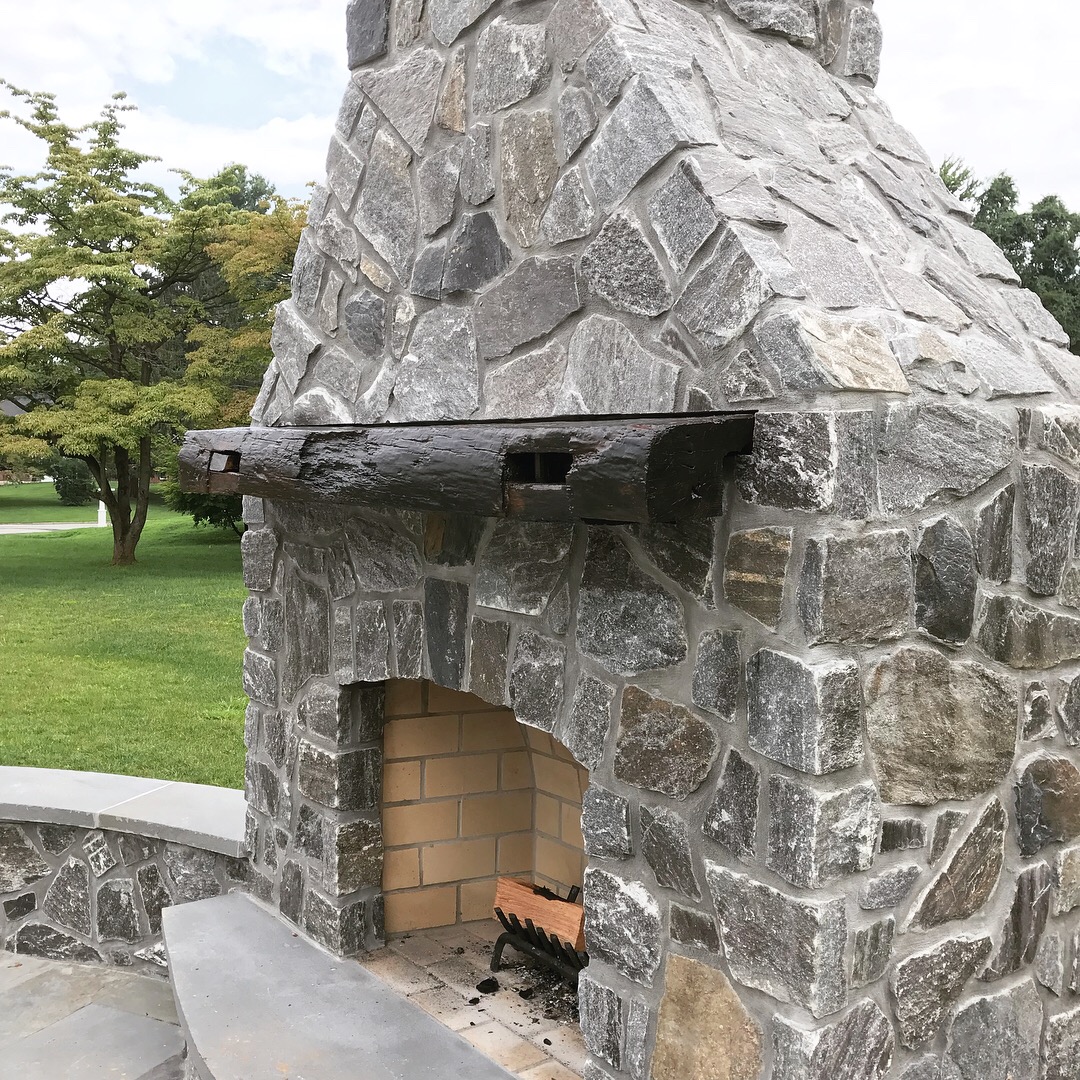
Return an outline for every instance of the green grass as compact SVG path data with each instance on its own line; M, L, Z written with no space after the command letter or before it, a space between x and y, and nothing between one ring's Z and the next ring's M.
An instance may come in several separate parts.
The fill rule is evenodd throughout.
M97 502L81 507L64 506L60 502L52 483L0 484L0 524L15 524L49 522L78 523L97 521Z
M191 520L154 506L131 568L112 568L110 530L85 530L21 536L0 536L0 764L101 771L242 787L244 698L241 687L243 589L239 545L231 534L192 528Z

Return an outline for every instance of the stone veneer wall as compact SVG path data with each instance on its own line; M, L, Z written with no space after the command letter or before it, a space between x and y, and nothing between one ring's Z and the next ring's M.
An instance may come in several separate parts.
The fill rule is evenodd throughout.
M723 519L668 527L576 527L248 501L245 549L250 798L260 834L255 870L283 911L322 943L349 953L381 937L383 680L420 678L512 708L520 723L553 734L590 774L583 810L589 972L580 989L590 1077L810 1080L1074 1080L1080 1073L1080 615L1080 369L1064 334L942 184L927 156L872 91L881 36L870 4L803 0L549 0L521 6L484 0L353 0L348 9L351 80L274 337L275 357L254 412L255 423L279 425L757 408L754 454L731 468Z
M391 681L386 686L382 824L385 847L382 884L387 933L491 918L496 878L501 875L533 880L562 890L583 883L584 856L581 832L581 799L588 782L587 773L546 733L521 727L507 708L494 709L481 699L425 682Z
M0 946L8 951L69 961L100 962L164 973L167 963L161 939L161 912L165 906L203 899L236 889L245 889L252 879L248 861L193 847L127 833L43 823L0 823Z

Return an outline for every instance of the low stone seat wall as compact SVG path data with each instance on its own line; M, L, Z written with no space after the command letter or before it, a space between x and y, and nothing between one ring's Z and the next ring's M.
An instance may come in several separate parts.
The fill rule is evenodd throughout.
M161 942L161 912L167 906L203 899L246 886L250 880L245 841L246 810L243 791L135 777L32 768L0 767L0 945L9 951L66 960L89 961L162 970L167 966Z

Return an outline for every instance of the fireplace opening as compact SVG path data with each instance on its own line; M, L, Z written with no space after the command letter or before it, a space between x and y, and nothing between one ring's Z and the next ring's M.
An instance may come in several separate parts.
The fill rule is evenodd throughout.
M509 709L494 707L473 695L446 690L428 682L396 680L386 683L382 824L384 844L383 890L387 947L366 960L369 967L436 1017L512 1071L523 1072L550 1064L553 1076L580 1075L586 1056L576 1013L576 989L549 967L507 944L497 973L490 970L493 947L504 929L492 914L500 879L510 880L540 887L563 899L582 887L586 863L580 813L589 774L559 742L546 733L520 724Z

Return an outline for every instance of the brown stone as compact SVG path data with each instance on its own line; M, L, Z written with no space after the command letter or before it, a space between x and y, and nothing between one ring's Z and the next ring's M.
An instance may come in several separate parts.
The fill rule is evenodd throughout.
M1007 818L1004 806L996 798L991 801L955 853L919 900L910 924L917 929L929 929L953 920L970 917L988 901L997 885L1004 859L1004 843Z
M1072 840L1080 836L1080 772L1068 758L1045 755L1031 760L1024 768L1016 787L1016 803L1020 851L1023 856L1032 857L1050 843Z
M786 575L792 547L792 530L784 528L763 528L734 533L730 538L724 565L724 592L728 601L745 611L762 624L774 630L780 619Z
M672 955L668 959L651 1072L653 1080L758 1080L763 1063L761 1032L743 1006L731 985L720 971L682 956Z

